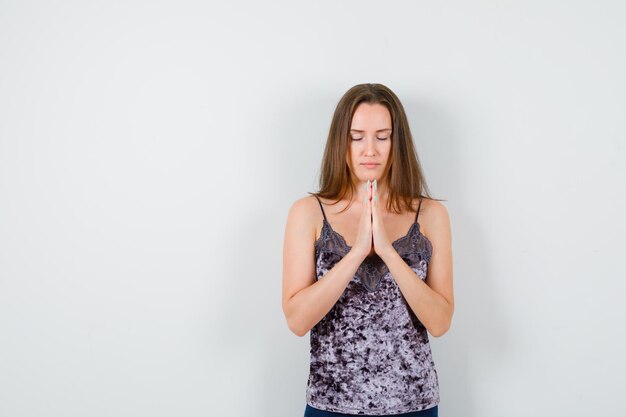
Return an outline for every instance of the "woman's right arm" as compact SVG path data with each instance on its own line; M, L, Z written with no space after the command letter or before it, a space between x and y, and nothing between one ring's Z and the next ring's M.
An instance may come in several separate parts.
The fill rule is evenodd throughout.
M310 197L304 197L293 204L289 211L284 238L283 262L282 306L289 329L298 336L303 336L322 319L328 313L338 300L353 277L366 255L359 254L355 248L349 252L326 273L323 279L316 280L314 243L316 238L315 217L312 213Z

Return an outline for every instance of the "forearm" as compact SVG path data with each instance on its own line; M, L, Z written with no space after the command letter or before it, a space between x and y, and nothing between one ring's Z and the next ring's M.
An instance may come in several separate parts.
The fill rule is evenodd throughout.
M287 304L286 314L290 329L299 336L303 336L322 319L332 308L343 293L349 282L351 281L364 258L351 250L339 261L320 279L313 284L301 290L292 297Z
M452 318L452 310L445 298L430 288L413 270L401 257L394 249L385 254L382 258L410 307L420 321L434 337L438 337L444 334L450 326Z

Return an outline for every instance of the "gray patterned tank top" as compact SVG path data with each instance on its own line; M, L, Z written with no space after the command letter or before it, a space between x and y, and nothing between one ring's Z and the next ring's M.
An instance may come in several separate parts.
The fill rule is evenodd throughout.
M410 307L382 259L376 254L366 258L332 309L310 330L310 368L306 393L307 404L315 408L332 412L361 415L390 415L422 410L434 407L440 402L438 376L432 356L427 331ZM418 221L421 198L415 220L405 235L391 244L405 262L410 266L420 279L425 280L432 251L432 243L421 233ZM351 249L342 236L333 230L327 220L321 201L316 196L324 217L320 238L315 242L316 274L319 281Z

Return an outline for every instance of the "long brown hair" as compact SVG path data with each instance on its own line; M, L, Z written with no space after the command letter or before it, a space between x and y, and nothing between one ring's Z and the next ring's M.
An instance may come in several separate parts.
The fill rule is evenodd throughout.
M338 102L333 115L322 161L318 192L309 194L335 201L333 205L342 200L347 193L351 201L355 191L349 167L346 160L349 146L349 133L354 112L361 103L372 104L376 103L384 105L390 113L392 122L391 149L387 170L389 197L387 203L387 211L392 209L397 213L403 212L403 208L409 211L416 211L412 201L417 198L437 199L431 197L413 142L406 113L398 97L385 85L374 83L357 84L349 89ZM349 204L342 212L351 206Z

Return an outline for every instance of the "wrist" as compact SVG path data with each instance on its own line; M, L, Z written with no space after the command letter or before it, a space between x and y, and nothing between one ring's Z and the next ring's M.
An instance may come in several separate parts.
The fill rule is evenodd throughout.
M394 247L391 244L389 247L383 250L379 253L379 257L383 260L383 262L387 263L394 257L399 256L397 252Z
M356 248L354 246L348 253L346 256L348 256L358 262L359 265L364 261L368 254L367 253L363 253Z

